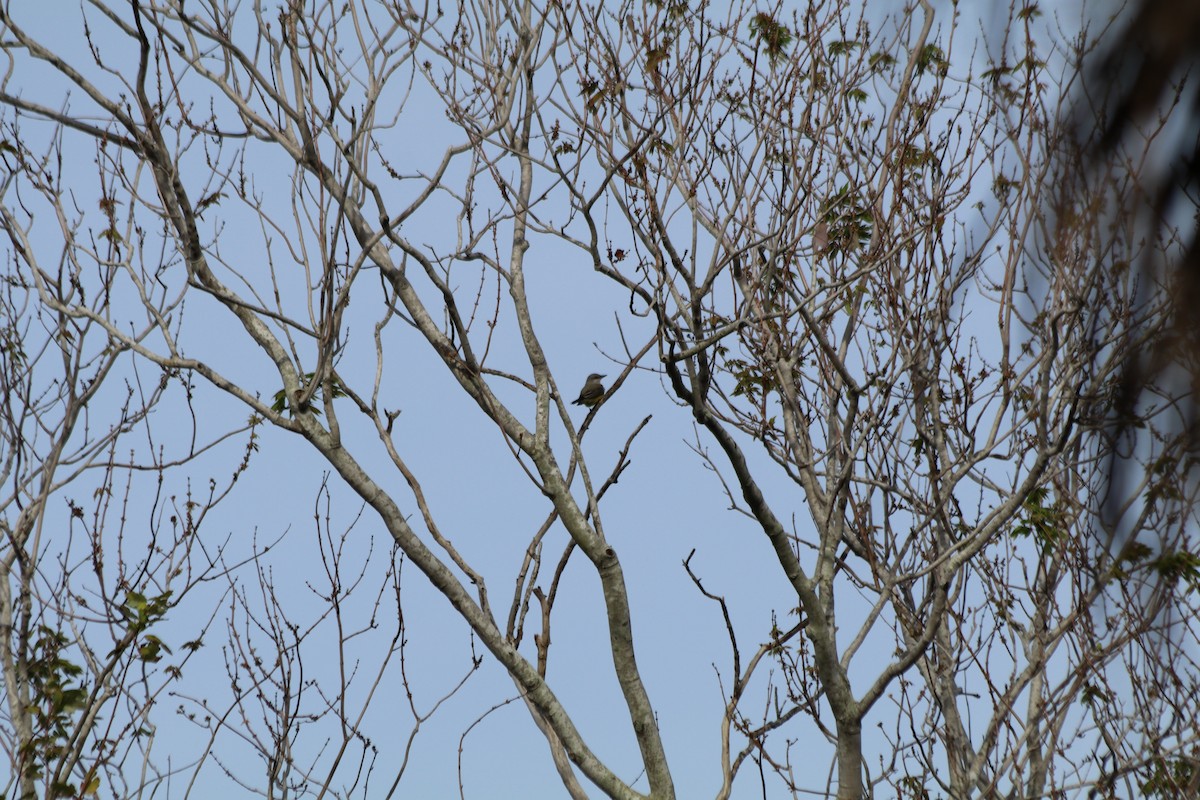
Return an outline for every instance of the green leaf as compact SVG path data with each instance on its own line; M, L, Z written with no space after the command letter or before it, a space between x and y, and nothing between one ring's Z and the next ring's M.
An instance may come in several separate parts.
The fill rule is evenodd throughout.
M945 75L948 66L948 62L942 49L936 45L932 44L927 44L918 55L916 63L918 73L922 74L931 69L938 75Z
M1180 550L1162 554L1150 564L1151 568L1169 582L1174 583L1182 579L1193 588L1200 588L1200 555L1184 550Z
M788 27L779 22L770 14L766 12L758 12L749 22L751 37L764 47L766 53L772 65L778 62L784 55L794 40L794 35Z
M873 72L878 73L892 69L898 61L892 54L881 52L877 52L869 58L868 65Z
M139 657L145 662L156 663L161 660L163 651L169 654L173 651L155 635L147 635L138 648Z
M852 54L854 50L862 46L861 42L851 40L845 41L835 41L829 45L828 50L830 55L836 57Z
M1036 3L1030 3L1020 10L1016 15L1017 18L1023 20L1029 20L1041 16L1042 12Z

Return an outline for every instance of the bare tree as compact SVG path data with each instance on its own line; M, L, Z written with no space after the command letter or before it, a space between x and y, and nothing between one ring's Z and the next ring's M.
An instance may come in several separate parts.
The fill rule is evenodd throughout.
M87 308L106 318L121 266L131 267L139 255L126 245L132 225L120 220L115 203L100 202L102 229L88 228L83 212L63 202L62 137L56 135L42 152L11 143L4 151L9 171L5 192L21 200L1 211L11 247L0 305L4 346L0 351L0 427L3 445L0 540L0 660L6 702L1 712L4 749L11 768L3 796L53 798L94 794L102 783L115 787L135 781L149 763L154 727L149 711L191 655L186 644L171 664L159 664L173 651L164 638L163 621L198 585L221 574L212 557L221 544L201 533L206 518L246 468L255 433L221 486L214 480L201 492L173 479L173 468L190 462L245 427L211 441L199 441L194 427L182 446L149 422L172 396L183 401L173 413L186 420L190 375L146 369L130 352L153 334L153 325L115 337L93 319L51 308ZM53 266L40 262L41 248L30 241L34 208L40 208L57 223L58 251Z
M729 663L720 669L720 798L754 765L760 781L798 796L1057 796L1080 789L1168 794L1197 776L1197 727L1186 711L1196 680L1195 486L1177 475L1187 451L1170 403L1145 402L1135 412L1153 442L1135 453L1143 478L1113 499L1104 466L1123 443L1103 423L1124 362L1168 334L1166 305L1140 299L1131 264L1149 244L1093 212L1138 179L1140 152L1048 212L1045 200L1078 152L1059 119L1090 39L1055 35L1029 6L1013 6L998 53L973 58L971 33L925 0L878 20L847 2L815 2L788 17L777 5L464 3L452 9L371 2L286 4L278 11L163 1L114 6L89 4L86 57L39 38L10 7L1 20L11 67L1 88L10 176L2 202L12 276L44 319L98 334L111 354L224 394L262 424L303 441L373 513L401 554L448 603L516 687L570 797L586 797L585 780L609 798L675 797L678 772L636 656L660 652L633 633L636 604L604 524L609 492L626 470L649 418L628 423L611 466L584 459L583 437L634 377L656 372L736 513L753 522L790 594L786 606L747 627L731 610L731 591L680 554L698 597L712 601L729 637ZM306 638L265 567L255 572L262 603L231 577L230 695L220 715L198 698L187 713L216 735L235 728L267 766L262 793L366 795L375 763L362 715L391 672L404 624L393 559L372 596L395 595L395 624L352 708L348 678L302 715L295 657ZM436 499L438 475L400 431L403 406L438 392L481 452L502 448L525 490L508 501L541 515L535 524L496 520L516 576L500 574ZM613 672L639 762L633 773L606 758L555 691L572 679L550 672L556 601L581 559L598 587ZM611 289L622 346L608 389L577 426L557 371L557 328L538 301L549 280L530 259L566 255ZM100 231L71 208L61 169L30 145L28 127L52 130L60 162L85 145L98 166ZM341 652L375 623L341 622L343 567L326 522L327 603ZM333 752L297 760L294 747L304 724L340 726ZM801 732L827 738L836 762L828 774L796 745ZM27 90L37 69L72 99L49 102ZM558 306L601 301L580 281Z

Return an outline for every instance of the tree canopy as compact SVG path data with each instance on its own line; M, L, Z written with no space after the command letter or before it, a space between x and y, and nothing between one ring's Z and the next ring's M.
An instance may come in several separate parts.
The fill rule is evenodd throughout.
M366 0L225 4L210 0L88 0L78 16L5 1L0 26L7 66L0 82L3 252L0 543L1 738L11 771L0 797L284 796L773 797L1186 797L1200 789L1196 646L1200 590L1190 338L1169 264L1191 250L1194 202L1157 203L1146 187L1195 126L1177 91L1118 129L1106 123L1125 112L1087 70L1132 14L1127 8L1093 28L1021 4L974 19L960 6L923 0L885 11L851 0L577 3L468 0L452 5ZM1152 367L1131 393L1127 368L1150 355Z

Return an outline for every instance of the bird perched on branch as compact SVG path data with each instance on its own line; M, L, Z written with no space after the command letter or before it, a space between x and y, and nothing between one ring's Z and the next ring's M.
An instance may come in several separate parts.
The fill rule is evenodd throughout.
M606 392L600 380L606 376L602 374L592 373L588 377L578 397L572 404L593 407L597 405Z

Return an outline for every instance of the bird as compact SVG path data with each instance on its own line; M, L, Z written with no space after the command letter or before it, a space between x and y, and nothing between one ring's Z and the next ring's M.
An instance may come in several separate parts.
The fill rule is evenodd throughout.
M572 404L593 407L597 405L605 394L605 389L600 380L606 376L602 374L592 373L588 377L578 397Z
M812 235L813 246L816 255L819 256L824 254L828 248L830 243L829 228L827 222L823 219L817 222Z

